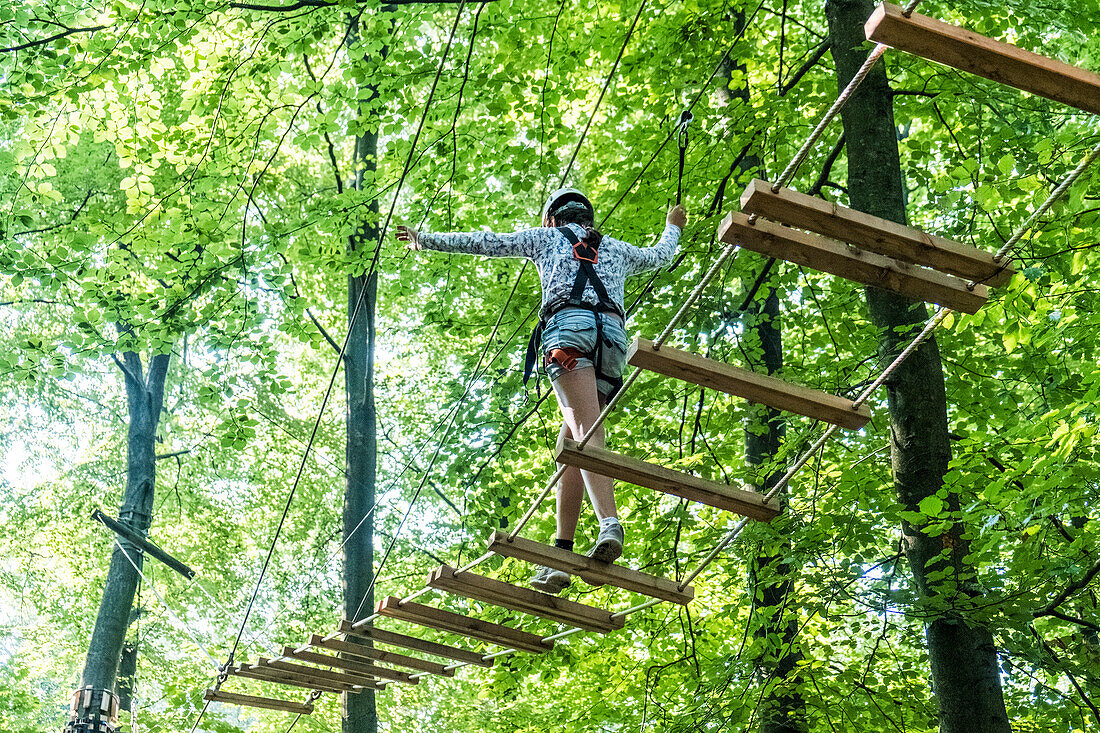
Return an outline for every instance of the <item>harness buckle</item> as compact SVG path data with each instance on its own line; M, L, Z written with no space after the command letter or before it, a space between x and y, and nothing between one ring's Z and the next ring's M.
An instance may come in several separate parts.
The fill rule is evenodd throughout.
M573 255L575 260L597 264L598 258L598 247L589 244L582 239L573 245Z

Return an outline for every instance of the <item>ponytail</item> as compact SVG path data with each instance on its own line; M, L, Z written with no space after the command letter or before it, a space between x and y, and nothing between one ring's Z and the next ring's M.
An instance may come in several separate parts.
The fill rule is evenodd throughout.
M581 240L593 248L598 248L602 241L603 235L592 226L585 225L584 228L584 235Z

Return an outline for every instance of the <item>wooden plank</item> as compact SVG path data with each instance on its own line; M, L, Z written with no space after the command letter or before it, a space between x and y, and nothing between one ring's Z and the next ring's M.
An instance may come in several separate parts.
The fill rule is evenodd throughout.
M229 671L231 675L308 689L334 693L349 692L359 692L359 688L353 688L349 685L339 684L330 684L311 679L305 680L265 667L255 667L246 661L233 666Z
M676 582L618 565L598 562L587 556L552 546L544 545L522 537L509 540L507 532L494 532L491 536L488 549L498 555L515 558L539 565L550 567L579 577L589 584L598 586L606 584L651 597L682 605L690 603L694 597L694 588L690 585L680 590Z
M750 225L747 214L733 211L724 221L719 230L721 240L763 254L792 262L863 284L895 292L915 300L931 302L965 313L975 313L988 299L988 287L978 284L971 291L965 282L955 277L854 248L846 244L761 219Z
M728 485L680 472L590 445L586 446L583 451L577 449L577 441L561 438L558 443L556 453L556 462L590 471L616 479L743 515L756 520L768 522L779 514L779 509L775 503L765 504L763 494L734 488Z
M314 710L312 704L303 703L236 693L232 693L211 689L206 689L203 699L207 701L281 711L306 715L312 714Z
M530 589L516 586L467 571L457 574L454 568L443 565L429 574L427 582L428 586L520 612L530 614L598 633L604 633L623 628L626 618L616 618L608 611Z
M728 393L781 410L803 415L851 429L861 428L870 420L871 412L865 405L854 411L852 401L836 396L666 346L655 351L651 340L638 338L628 350L627 360L632 365L667 376Z
M376 610L380 615L465 636L498 645L537 654L544 653L553 648L554 642L544 641L538 635L440 609L412 602L401 603L400 598L390 597L379 602Z
M1096 114L1100 114L1100 74L1061 62L917 13L905 19L899 6L887 3L877 7L864 26L867 39L921 56L930 60Z
M318 635L312 635L308 645L315 647L340 652L348 659L359 660L366 662L375 661L402 666L419 671L440 676L453 677L456 671L452 669L447 669L444 665L426 660L378 649L374 647L343 641L326 639Z
M309 666L260 657L252 669L265 667L287 673L290 676L333 684L355 686L371 689L380 690L385 686L376 679L348 673L331 671Z
M479 653L377 628L363 627L357 628L350 622L343 618L340 623L340 632L364 638L368 638L381 643L413 650L456 661L488 668L492 666L494 660L484 660L483 655Z
M346 659L329 655L317 653L286 646L283 652L283 656L290 657L315 664L328 666L340 669L353 674L359 674L371 677L388 679L413 684L417 684L420 680L411 678L409 673L378 666L369 661L359 661L352 659Z
M1015 270L993 261L993 254L959 242L929 234L923 231L785 188L773 193L771 183L757 179L751 182L740 197L742 211L839 240L876 253L992 286L1005 285L1011 278Z

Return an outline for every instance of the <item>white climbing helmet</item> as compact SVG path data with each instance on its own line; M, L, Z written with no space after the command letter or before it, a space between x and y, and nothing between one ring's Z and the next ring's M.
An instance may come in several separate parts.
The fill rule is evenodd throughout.
M588 198L580 191L574 188L562 188L551 193L546 202L542 210L540 224L547 220L551 212L570 202L578 202L583 204L594 214L594 207Z

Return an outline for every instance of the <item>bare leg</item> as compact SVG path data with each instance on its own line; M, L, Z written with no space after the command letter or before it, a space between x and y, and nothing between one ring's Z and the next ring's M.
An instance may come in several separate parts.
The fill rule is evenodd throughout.
M585 484L580 470L574 467L567 467L558 483L557 490L557 539L573 540L576 532ZM572 437L572 432L564 421L559 435L566 437Z
M601 410L601 400L597 392L594 368L584 368L564 373L552 383L563 415L564 425L571 433L573 439L579 441L595 422ZM614 497L612 478L585 471L580 471L597 518L618 517ZM604 431L602 425L587 444L597 447L605 447ZM569 517L562 517L561 506L559 502L559 528L563 527ZM579 515L579 498L575 503ZM576 521L574 517L572 523L575 531ZM562 477L564 482L568 473Z

